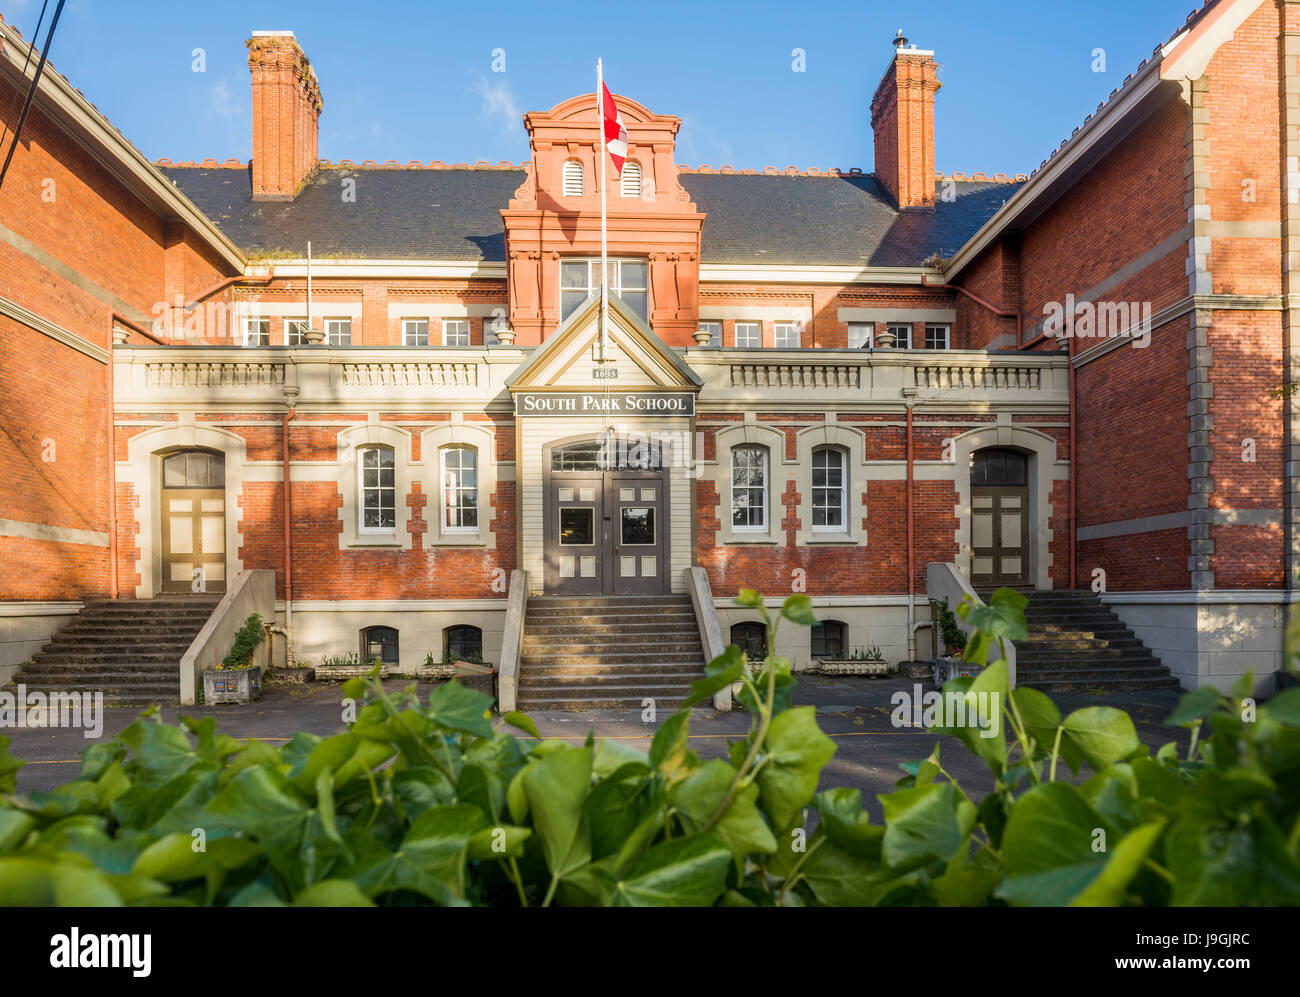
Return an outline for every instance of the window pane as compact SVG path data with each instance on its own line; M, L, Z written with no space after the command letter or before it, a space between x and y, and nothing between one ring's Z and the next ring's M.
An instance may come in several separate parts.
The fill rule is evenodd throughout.
M576 508L564 508L560 510L560 545L592 545L594 536L594 509L578 507Z
M644 321L648 321L648 294L643 291L623 291L620 296L630 309Z
M589 290L588 277L588 264L587 261L561 261L561 288L579 288L585 290Z
M562 292L561 297L561 320L567 319L588 297L588 291L577 291L567 290Z
M649 507L641 508L624 507L620 510L621 524L621 545L653 545L655 541L654 509Z
M404 324L404 339L405 345L414 346L428 346L428 320L406 320Z
M856 349L870 347L872 341L873 323L849 323L848 330L848 347Z
M633 262L623 261L620 267L620 280L619 285L623 291L632 290L645 290L648 286L648 264L641 262Z

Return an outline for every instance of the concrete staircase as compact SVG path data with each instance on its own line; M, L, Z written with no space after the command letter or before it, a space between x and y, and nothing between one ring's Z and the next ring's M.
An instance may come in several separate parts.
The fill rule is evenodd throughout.
M55 692L103 692L105 702L125 705L176 704L179 700L179 662L219 602L220 596L178 596L141 600L108 600L87 602L76 618L39 651L14 679L30 691Z
M591 597L539 597L528 599L521 650L518 704L520 710L579 710L601 708L642 708L643 699L654 699L657 710L676 708L689 694L690 682L703 676L705 660L696 619L689 596L659 596Z
M1017 684L1047 691L1074 691L1093 688L1122 691L1180 687L1178 681L1095 593L1085 590L1054 590L1030 592L1026 613L1028 640L1016 641Z

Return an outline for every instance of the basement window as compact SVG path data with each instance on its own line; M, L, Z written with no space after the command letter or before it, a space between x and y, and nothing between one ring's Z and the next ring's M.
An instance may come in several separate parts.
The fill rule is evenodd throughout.
M399 660L399 638L397 629L386 626L376 626L363 630L363 658L366 665L372 666L377 662L385 666L396 667Z
M743 653L750 662L762 661L767 655L766 630L762 623L754 622L743 622L732 625L730 632L730 643L734 645Z
M811 630L811 654L813 658L838 659L844 654L845 640L845 625L840 621L827 620L816 624Z
M474 663L482 663L482 630L476 627L465 625L448 627L444 632L444 661L454 662L459 660Z

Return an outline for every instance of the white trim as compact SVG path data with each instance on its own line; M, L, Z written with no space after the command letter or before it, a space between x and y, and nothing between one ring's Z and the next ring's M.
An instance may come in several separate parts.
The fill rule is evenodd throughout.
M373 259L339 261L313 259L311 266L313 279L334 278L374 278L381 279L414 278L507 279L507 264L503 261L453 261L429 260ZM307 271L306 258L275 260L275 277L280 278L305 278ZM247 276L264 275L265 261L249 263L245 270Z
M943 281L943 271L927 267L904 267L882 268L847 265L799 265L732 263L700 263L699 278L702 285L709 282L843 284L894 284L921 285L923 275L930 281Z
M1200 590L1169 590L1122 592L1104 592L1099 595L1102 603L1129 604L1184 605L1284 604L1288 604L1292 601L1286 590L1263 589Z
M38 601L34 602L14 601L0 601L0 618L44 616L57 616L74 615L80 612L84 605L82 601Z
M109 547L109 534L105 531L99 531L64 527L41 523L4 519L0 519L0 537L17 538L48 542L105 547Z

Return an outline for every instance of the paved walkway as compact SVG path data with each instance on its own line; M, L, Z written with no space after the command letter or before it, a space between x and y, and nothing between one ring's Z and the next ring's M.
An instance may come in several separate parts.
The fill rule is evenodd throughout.
M875 821L882 818L876 794L889 792L901 774L899 763L926 757L939 739L944 764L970 794L981 795L993 786L986 769L955 740L919 730L893 727L891 695L898 690L912 691L914 683L901 677L865 678L801 675L794 695L795 703L816 705L821 728L837 742L837 752L823 772L822 787L843 786L859 787ZM300 730L326 735L342 731L339 683L314 683L309 685L272 688L252 706L164 708L164 717L173 723L180 711L192 716L216 716L220 732L241 738L254 737L278 744ZM10 752L29 762L18 774L19 791L48 790L77 776L80 753L89 742L78 729L1 729L11 740ZM1186 731L1165 729L1161 724L1179 699L1177 690L1136 693L1058 694L1051 696L1064 714L1081 706L1110 705L1127 710L1134 719L1140 736L1153 750L1173 738L1186 745ZM541 712L532 715L542 735L582 741L591 729L599 737L617 738L641 749L647 748L656 726L642 722L640 710L604 710L587 713ZM740 737L748 727L750 716L742 711L722 714L697 706L691 719L692 748L703 758L723 756L729 738ZM104 722L104 737L112 737L132 721L137 710L110 707ZM400 688L404 682L390 679L389 688ZM661 711L656 721L661 722L670 714Z

